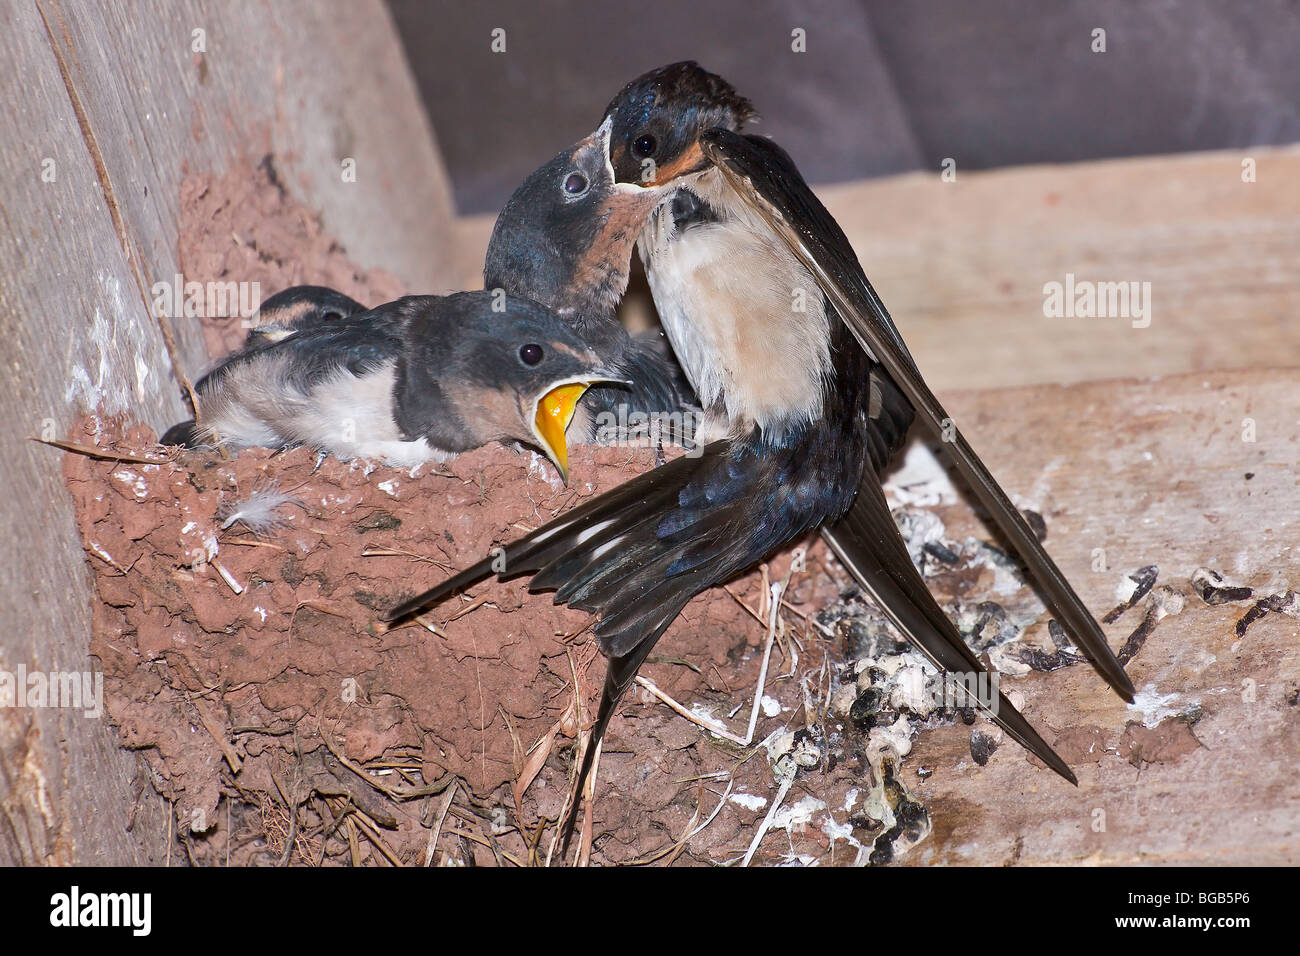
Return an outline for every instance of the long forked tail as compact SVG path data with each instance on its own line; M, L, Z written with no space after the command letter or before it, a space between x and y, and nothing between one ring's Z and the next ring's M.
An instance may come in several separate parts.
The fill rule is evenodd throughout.
M581 795L592 766L595 754L620 699L635 678L636 674L660 635L655 633L650 639L644 640L626 655L610 657L607 665L605 681L595 723L592 727L576 782L571 792L571 803L562 828L561 858L566 855L575 826Z
M823 529L823 536L851 573L896 627L937 667L954 675L977 675L986 671L934 599L911 560L891 516L877 476L868 469L851 510L837 524ZM996 700L975 699L995 723L1067 781L1077 786L1076 776L1019 711L999 692Z

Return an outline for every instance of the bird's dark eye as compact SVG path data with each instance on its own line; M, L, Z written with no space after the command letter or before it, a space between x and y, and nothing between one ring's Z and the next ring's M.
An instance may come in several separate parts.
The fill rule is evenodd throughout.
M522 362L529 366L534 366L540 363L544 357L544 351L540 345L532 343L524 345L520 348L519 355Z
M573 172L565 180L563 185L566 192L574 196L579 195L587 190L589 184L587 178L579 172Z
M634 150L637 155L644 158L652 155L657 147L657 143L655 138L648 133L637 138L633 145Z

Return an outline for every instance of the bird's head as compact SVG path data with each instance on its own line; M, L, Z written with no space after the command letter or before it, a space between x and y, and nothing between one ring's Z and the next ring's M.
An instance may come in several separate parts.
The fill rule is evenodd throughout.
M426 434L435 445L452 450L465 450L495 441L515 441L544 451L567 483L568 458L565 434L582 394L593 384L621 381L617 375L555 312L527 299L488 290L441 297L417 297L409 326L409 352L399 360L404 365L398 377L399 401L399 425L406 434Z
M554 309L578 327L611 314L626 290L631 252L650 212L665 194L660 190L616 181L608 158L611 123L607 121L594 133L558 155L530 175L513 194L498 217L489 244L484 271L485 287L525 296Z
M327 287L303 285L288 288L265 300L250 321L251 327L243 348L254 348L276 343L296 331L327 322L332 322L367 311L362 304L341 293Z
M610 140L610 159L617 182L653 186L664 185L705 168L708 164L700 148L699 137L705 130L719 127L737 132L758 117L749 100L739 94L724 78L703 69L693 61L682 61L650 71L627 84L605 110L606 123L612 121Z

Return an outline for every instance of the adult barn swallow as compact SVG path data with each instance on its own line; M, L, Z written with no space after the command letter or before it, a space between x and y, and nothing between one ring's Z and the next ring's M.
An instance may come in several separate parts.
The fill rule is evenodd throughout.
M615 315L615 309L627 288L632 248L646 220L664 192L631 183L617 183L608 160L609 124L557 155L526 178L509 199L495 223L485 259L484 286L527 297L557 311L589 345L608 358L619 382L593 387L583 398L574 431L594 438L592 425L602 421L626 422L638 416L668 424L662 436L680 443L689 440L697 412L693 391L658 331L631 336Z
M830 544L897 627L943 670L971 676L984 670L913 567L884 498L879 476L919 411L930 426L954 444L954 458L1021 554L1055 610L1119 692L1131 698L1132 688L1086 609L924 384L891 320L868 284L846 238L778 146L737 133L753 110L725 81L690 64L678 64L636 79L614 100L596 137L609 136L609 162L621 184L666 191L637 242L667 335L702 404L727 436L708 445L700 459L680 458L579 506L505 548L503 578L531 574L530 590L556 590L555 601L598 614L595 634L609 659L604 690L564 827L566 845L582 787L614 708L655 642L692 596L751 567L783 545L821 526ZM1068 767L1002 694L979 702L1008 733L1068 781L1077 782ZM480 562L391 612L398 619L488 577L500 555ZM546 233L562 237L568 262L603 256L622 269L622 249L594 249L592 227L569 226ZM580 272L565 280L580 289L586 280Z
M606 110L605 125L612 121L611 162L620 181L678 189L670 200L659 205L638 245L659 313L678 356L706 408L722 407L729 420L761 414L764 404L787 409L790 395L817 395L813 372L842 363L835 331L845 325L854 335L853 349L866 355L870 375L887 378L898 396L949 449L954 463L1018 554L1052 610L1119 694L1131 702L1134 689L1093 617L1018 511L927 386L882 301L873 289L843 231L807 185L787 153L770 140L740 132L755 115L750 103L721 78L685 61L652 71L629 83ZM867 472L849 515L825 532L828 541L895 624L940 666L957 672L978 669L976 659L928 593L897 538L874 469ZM760 358L728 359L746 346L754 352L772 350L787 357L785 365L804 368L803 382L786 382L794 391L756 388L742 380L777 366ZM802 313L791 306L796 290L811 291ZM818 414L815 397L808 402L807 414Z
M324 290L338 299L317 296L318 306L299 315L296 326L271 337L259 337L198 381L199 421L174 426L162 439L191 444L281 447L308 445L341 458L376 458L400 466L443 460L493 441L518 442L542 449L567 481L566 428L586 387L612 378L605 362L552 311L527 299L476 292L445 296L408 296L366 312L331 317L328 309L346 297Z
M735 335L716 344L736 373L693 381L726 420L726 438L708 444L698 458L682 457L587 502L432 589L396 607L386 619L397 620L501 571L503 579L531 573L530 591L555 590L555 600L600 616L594 632L609 661L601 700L574 791L580 793L613 710L657 640L692 597L743 572L788 543L846 514L865 472L877 473L901 444L912 421L912 409L890 379L855 342L845 324L820 318L820 333L783 338L782 324L790 322L788 308L778 315L758 317L729 310L723 318L735 324ZM512 268L534 277L526 291L556 301L556 288L576 301L609 294L603 277L625 273L638 228L625 226L613 244L594 222L565 218L562 205L554 227L539 220L534 248L545 243L554 251L543 269L525 262ZM1063 774L1070 771L1004 697L999 699L1002 725ZM532 177L515 199L528 210L544 208L533 195L555 189L567 165L557 161L544 176ZM601 155L595 156L591 138L568 156L584 155L592 175L607 166L607 125L596 133ZM627 185L645 215L657 202L681 205L665 191ZM894 544L912 575L916 573L890 516L878 480L873 488ZM941 658L949 669L979 670L979 664L971 659ZM750 290L761 275L741 274L730 284L738 290ZM576 796L564 828L566 845L577 808ZM774 347L751 339L765 334L778 338ZM595 262L596 267L568 268L564 264Z

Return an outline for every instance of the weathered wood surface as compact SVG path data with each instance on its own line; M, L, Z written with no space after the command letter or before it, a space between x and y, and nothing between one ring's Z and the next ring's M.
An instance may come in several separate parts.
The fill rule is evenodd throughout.
M1300 618L1267 612L1239 637L1236 624L1260 597L1300 586L1300 486L1296 472L1300 457L1299 372L1283 370L1205 373L1141 382L1112 382L951 394L948 408L1018 504L1040 509L1048 524L1047 546L1088 605L1100 615L1119 604L1115 590L1127 574L1149 564L1159 567L1155 590L1169 586L1183 599L1182 611L1159 620L1128 669L1144 707L1128 708L1087 665L1003 681L1026 696L1029 717L1062 752L1080 777L1077 791L1036 766L1013 743L1005 742L985 768L975 767L969 751L970 729L959 725L922 734L908 762L908 783L929 807L936 831L908 859L908 863L1296 864L1300 859ZM1256 588L1254 599L1208 607L1188 582L1202 565L1221 572L1233 583ZM940 509L949 537L989 536L963 503ZM1138 627L1154 599L1148 597L1104 629L1117 650ZM1130 724L1159 723L1168 748L1159 762L1131 764L1129 745L1146 745L1148 757L1160 756L1154 743ZM1176 719L1198 707L1204 716L1189 727ZM926 781L914 776L919 765L935 771ZM1104 551L1105 570L1097 570L1097 549Z
M180 418L181 406L158 323L150 316L148 289L175 276L180 185L187 171L215 171L274 152L286 187L323 214L324 224L362 266L381 265L419 288L450 287L450 203L440 159L382 2L322 6L306 2L211 7L197 2L78 4L0 0L0 100L6 107L0 121L0 315L5 371L0 387L0 479L6 489L0 669L86 671L91 612L83 557L61 480L59 453L26 440L31 435L62 437L78 409L98 406L162 428ZM3 708L0 716L0 862L161 863L166 855L167 812L104 723L52 708ZM191 320L174 320L180 360L192 374L205 360L199 329ZM340 162L356 159L356 182L343 182ZM194 29L206 30L206 54L192 52ZM45 160L53 160L53 182L42 181Z
M861 259L935 388L987 388L1018 384L1059 383L1215 369L1300 365L1300 335L1294 322L1300 242L1300 148L1292 147L1009 169L959 176L954 184L923 174L824 190L828 205L846 226ZM1080 280L1150 282L1152 305L1150 327L1137 328L1125 318L1046 318L1043 285L1065 281L1068 272ZM1242 159L1256 159L1256 183L1242 182Z
M934 389L985 388L1170 374L1220 368L1300 366L1300 328L1293 319L1300 294L1297 265L1300 242L1300 147L1287 147L957 173L957 182L943 182L938 174L912 174L817 189L846 232ZM1043 285L1064 280L1068 272L1080 280L1151 282L1152 309L1150 327L1136 328L1125 318L1045 318ZM461 283L478 284L493 217L478 216L461 220ZM1242 158L1255 158L1255 183L1242 183Z
M0 101L23 106L3 115L5 149L0 150L0 321L5 371L0 386L5 428L0 431L0 463L6 495L0 577L3 582L3 627L0 631L0 668L13 674L20 664L32 671L82 671L90 669L87 652L91 613L84 561L62 481L59 454L27 440L27 436L62 437L77 405L103 404L107 411L123 411L129 406L158 421L181 410L168 382L170 364L156 329L142 306L128 262L119 243L39 16L30 4L12 4L5 10L0 34L6 68L0 75ZM4 708L0 712L0 863L121 863L163 861L167 814L155 799L143 801L134 837L123 826L132 808L136 761L118 749L114 730L69 710ZM56 181L41 182L41 162L46 156L55 160ZM136 380L137 358L148 374Z

